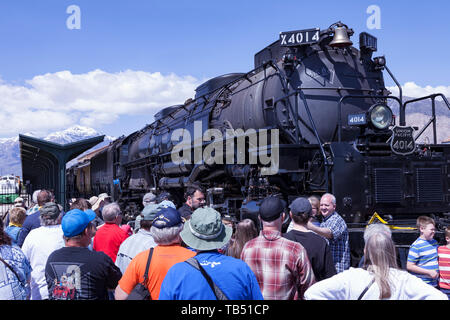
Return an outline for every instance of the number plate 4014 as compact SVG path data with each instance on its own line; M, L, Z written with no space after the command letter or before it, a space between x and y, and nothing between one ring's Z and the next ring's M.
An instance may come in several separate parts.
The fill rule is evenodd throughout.
M416 145L415 140L413 135L414 129L410 127L395 126L392 130L391 146L391 150L396 154L403 155L407 155L412 153L416 150Z
M319 41L320 31L317 27L316 29L310 29L293 31L283 32L280 33L280 45L289 47L290 46L296 46L300 45L316 43Z

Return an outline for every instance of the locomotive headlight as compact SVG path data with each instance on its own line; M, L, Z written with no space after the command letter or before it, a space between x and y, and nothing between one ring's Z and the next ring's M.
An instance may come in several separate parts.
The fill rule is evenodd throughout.
M383 130L388 128L392 123L393 115L392 111L388 106L381 104L374 104L369 110L369 118L371 123L376 129Z

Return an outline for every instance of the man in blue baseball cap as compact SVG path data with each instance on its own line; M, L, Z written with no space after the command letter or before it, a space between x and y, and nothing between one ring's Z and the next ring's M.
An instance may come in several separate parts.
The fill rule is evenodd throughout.
M95 218L95 213L89 210L85 211L78 209L73 209L66 213L63 218L61 224L64 236L65 247L55 251L48 258L45 271L50 300L108 300L108 290L114 289L122 275L118 267L116 267L111 258L102 252L91 251L87 248L91 241L93 234L92 222Z

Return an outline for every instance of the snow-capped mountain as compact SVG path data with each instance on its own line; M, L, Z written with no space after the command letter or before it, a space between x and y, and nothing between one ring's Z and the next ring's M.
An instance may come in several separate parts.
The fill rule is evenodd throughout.
M52 133L45 137L44 140L56 143L63 144L71 143L85 139L101 135L103 134L99 133L94 129L77 125L64 130ZM114 140L116 138L108 136L105 136L105 141L109 142Z
M11 174L22 176L22 172L19 145L19 137L5 138L0 138L0 175ZM59 144L66 144L98 136L102 134L91 128L76 125L65 130L52 133L43 138L42 137L38 137L32 133L25 133L24 135L30 136ZM105 136L104 141L86 152L89 152L104 146L116 139L110 136Z
M21 166L19 146L19 136L11 138L0 138L0 174L3 175L8 174L21 175Z

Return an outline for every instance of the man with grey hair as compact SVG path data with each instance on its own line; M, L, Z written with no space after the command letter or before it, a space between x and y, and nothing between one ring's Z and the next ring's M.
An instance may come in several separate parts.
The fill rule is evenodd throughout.
M148 249L156 246L157 244L154 240L150 230L153 221L162 207L156 204L148 204L142 211L140 215L140 227L139 231L135 234L126 239L120 246L115 263L119 268L123 274L131 261L137 254Z
M94 238L93 245L93 249L96 251L101 251L108 255L114 263L116 261L116 257L121 244L128 237L128 233L121 229L120 225L122 221L122 217L121 210L118 204L116 202L105 205L102 210L103 219L106 223L99 227Z
M310 222L307 223L307 228L328 239L335 266L337 273L344 271L350 267L350 259L349 236L347 226L343 218L335 211L336 207L336 200L335 196L329 193L325 193L321 198L320 203L320 211L323 217L323 221L321 222L319 228Z
M31 277L31 300L43 300L48 299L48 293L47 284L45 278L45 268L47 260L51 253L56 250L64 247L63 232L61 226L61 212L57 204L50 202L46 202L40 210L41 227L31 230L27 237L25 239L22 247L22 251L29 260L32 268Z
M158 245L154 248L149 249L142 252L135 256L128 266L119 283L115 291L115 300L126 300L134 288L138 283L142 283L148 288L152 300L157 300L159 296L161 285L169 269L174 265L195 256L195 252L181 246L181 242L180 233L183 229L183 223L180 215L178 211L170 207L164 207L158 211L157 215L153 221L150 231L155 241ZM144 274L149 258L151 261L148 271L148 276L144 281Z

